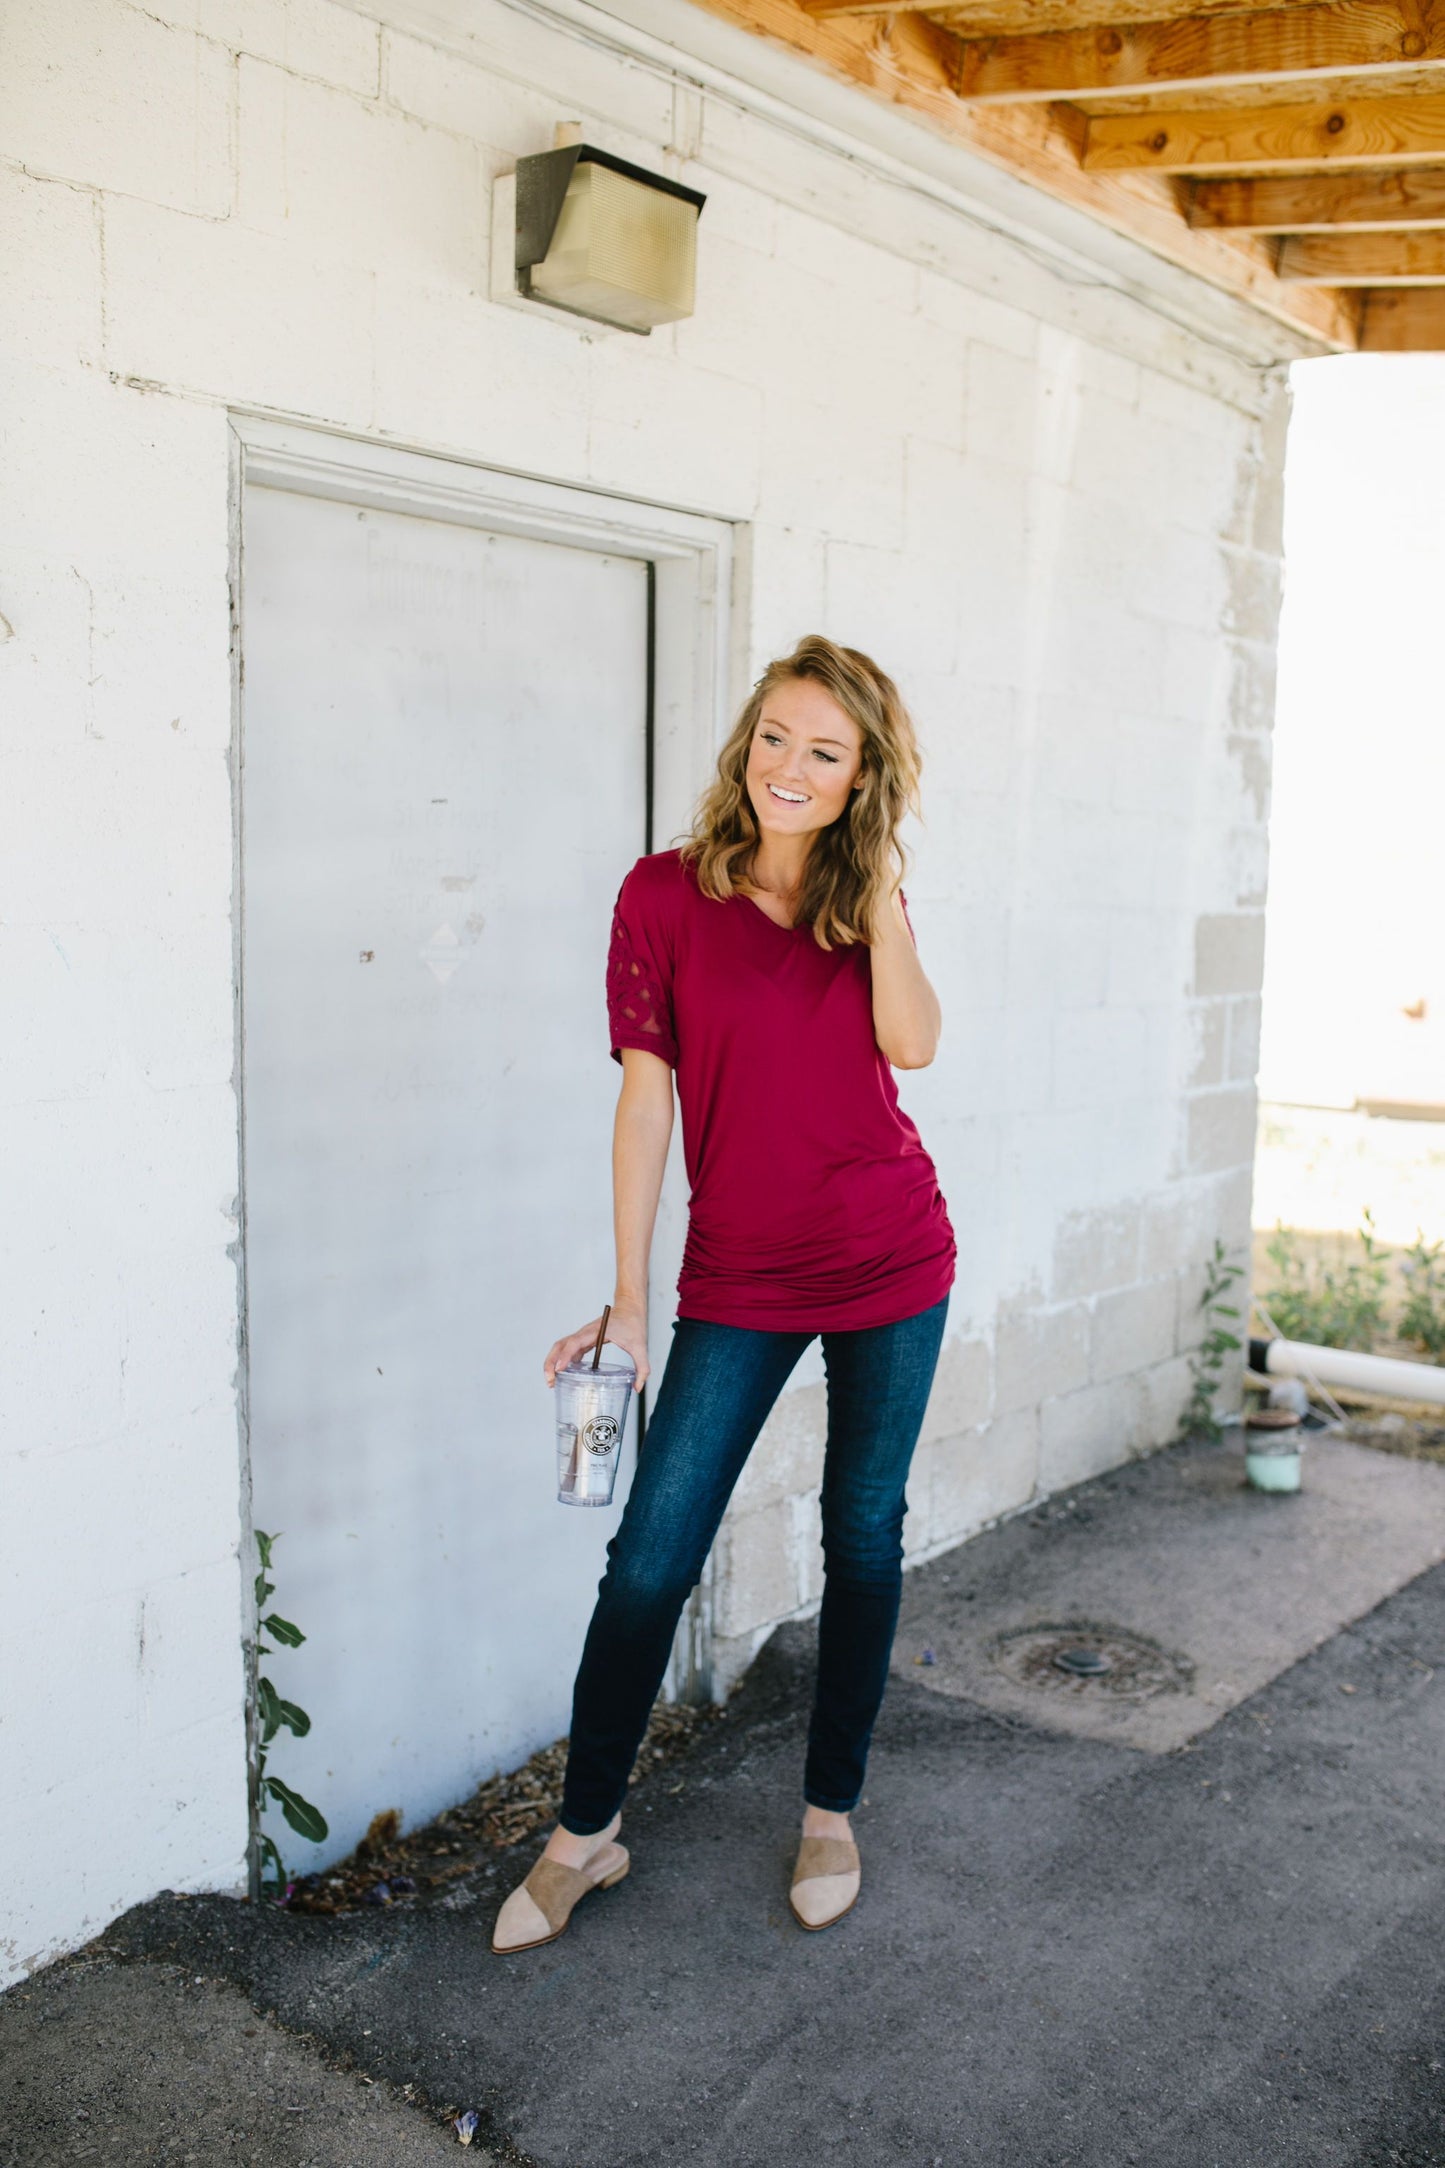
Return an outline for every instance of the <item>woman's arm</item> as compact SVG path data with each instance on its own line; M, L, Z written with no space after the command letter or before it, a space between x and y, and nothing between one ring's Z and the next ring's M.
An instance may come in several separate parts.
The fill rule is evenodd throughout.
M872 1004L875 1038L886 1059L894 1068L921 1068L934 1060L941 1029L941 1009L936 995L923 970L905 917L899 890L896 886L882 914L882 926L871 944Z
M613 1153L614 1224L617 1268L607 1332L607 1341L628 1351L636 1365L635 1390L640 1391L651 1372L647 1348L647 1297L650 1248L673 1122L673 1076L667 1061L651 1053L625 1046L621 1051L623 1078L614 1120ZM554 1343L543 1363L546 1382L551 1387L558 1371L593 1347L601 1321L600 1317Z
M623 1080L614 1121L613 1178L616 1273L613 1308L636 1310L645 1316L651 1243L674 1116L672 1071L660 1056L626 1046L621 1049Z

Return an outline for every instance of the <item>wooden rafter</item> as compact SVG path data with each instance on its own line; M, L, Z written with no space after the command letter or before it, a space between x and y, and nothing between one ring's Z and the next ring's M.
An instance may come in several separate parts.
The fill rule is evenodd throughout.
M1445 0L1109 0L728 0L702 0L728 20L783 44L875 97L914 114L964 147L1329 347L1445 347Z
M1129 24L1142 24L1236 13L1249 0L951 0L847 0L806 0L807 11L820 16L891 13L907 9L935 14L963 37L1021 36ZM1313 0L1280 0L1286 12L1311 4Z
M1281 281L1328 286L1419 286L1445 283L1445 234L1445 230L1406 235L1393 233L1289 236L1282 242L1277 269Z
M1197 173L1261 172L1296 166L1392 167L1445 160L1445 93L1431 95L1306 101L1245 107L1167 108L1150 112L1094 116L1089 119L1082 160L1086 170Z
M1096 97L1125 92L1166 92L1368 72L1385 80L1397 74L1417 74L1425 64L1445 63L1445 6L1362 5L1359 0L1338 0L1334 3L1138 24L1117 23L1030 36L974 38L967 35L965 13L942 18L961 36L960 95L979 101Z
M1366 296L1358 344L1365 351L1445 351L1445 287L1427 290L1371 292Z
M1445 226L1445 166L1373 172L1316 173L1196 182L1186 209L1191 227L1255 233L1298 233Z

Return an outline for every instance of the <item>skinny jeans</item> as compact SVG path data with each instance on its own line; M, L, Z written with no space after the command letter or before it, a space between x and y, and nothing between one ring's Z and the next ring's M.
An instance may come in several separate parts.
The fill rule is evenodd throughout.
M629 1498L612 1540L577 1674L560 1823L577 1836L603 1830L621 1806L650 1712L663 1680L682 1608L697 1582L733 1489L779 1393L815 1334L801 1331L772 1331L678 1318ZM872 1729L882 1702L899 1608L907 1475L931 1389L949 1305L947 1294L937 1305L895 1324L821 1334L827 1385L827 1438L821 1501L825 1579L819 1626L817 1678L804 1767L804 1800L818 1808L847 1813L860 1797Z

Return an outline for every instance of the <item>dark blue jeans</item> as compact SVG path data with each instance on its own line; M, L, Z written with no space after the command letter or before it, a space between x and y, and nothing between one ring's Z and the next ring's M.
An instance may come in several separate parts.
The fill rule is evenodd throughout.
M732 1491L764 1422L813 1334L752 1329L678 1318L633 1486L607 1560L576 1681L560 1824L579 1836L601 1831L622 1805L634 1760L666 1669L681 1611L700 1574ZM827 1380L827 1441L821 1504L825 1583L819 1626L817 1682L804 1771L804 1799L819 1808L849 1812L860 1796L871 1733L883 1696L899 1606L906 1479L935 1373L950 1299L897 1324L821 1334Z

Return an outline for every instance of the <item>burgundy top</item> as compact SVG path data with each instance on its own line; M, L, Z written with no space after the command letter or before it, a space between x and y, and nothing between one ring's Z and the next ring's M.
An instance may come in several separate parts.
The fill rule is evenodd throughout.
M622 883L613 916L607 983L613 1059L627 1046L654 1052L675 1068L690 1193L688 1233L679 1285L678 1316L754 1328L815 1332L896 1323L940 1302L953 1284L956 1243L933 1163L898 1099L894 1075L874 1036L869 946L819 948L809 922L785 929L741 892L720 901L702 895L692 865L671 849L641 857Z

